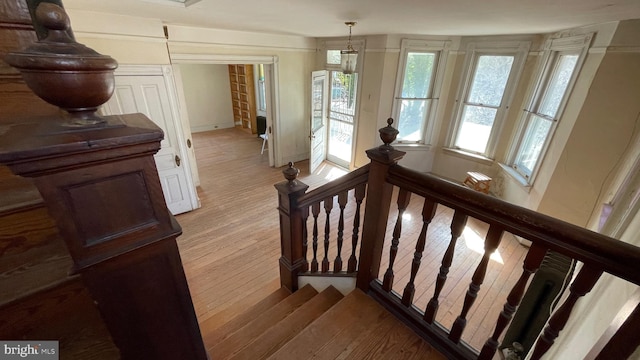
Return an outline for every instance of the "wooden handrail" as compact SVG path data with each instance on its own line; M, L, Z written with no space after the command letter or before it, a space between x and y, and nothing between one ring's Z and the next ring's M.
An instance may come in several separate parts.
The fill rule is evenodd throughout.
M291 164L284 174L288 181L277 185L280 195L282 247L281 270L283 285L295 290L298 274L307 273L307 219L311 221L313 256L310 267L312 273L320 271L317 250L319 244L318 219L323 202L325 212L324 255L321 274L328 274L329 264L327 250L331 228L329 222L336 195L339 209L337 269L341 269L341 254L344 226L344 211L348 191L353 189L357 204L352 247L354 254L358 238L359 210L366 193L365 212L362 225L359 259L350 259L349 273L357 272L356 287L367 292L449 358L489 360L493 358L500 346L499 341L522 301L531 278L545 263L548 253L559 254L581 262L585 265L576 269L576 275L568 288L566 298L552 314L542 334L531 349L531 359L538 360L551 348L567 322L576 303L592 289L605 272L640 286L640 274L637 270L640 248L635 246L467 188L461 185L433 175L420 173L397 165L405 153L390 146L397 134L389 119L388 126L380 130L383 145L367 151L370 164L308 193L306 185L295 180L297 172ZM504 301L503 309L498 316L493 330L480 350L466 343L462 337L476 299L486 276L490 255L499 247L505 231L533 242L522 264L522 272L506 297L497 301ZM456 250L456 242L466 226L467 218L474 218L489 225L480 262L475 268L460 312L450 330L443 327L436 316L443 292ZM428 229L438 204L454 209L450 226L451 236L438 273L427 274L437 277L432 297L423 311L413 303L414 283L422 261ZM394 287L395 272L394 267L402 233L402 216L413 194L423 197L422 228L415 245L410 277L401 298ZM616 353L612 348L623 342L625 352L634 349L626 339L630 330L638 326L638 317L629 316L622 327L603 348L594 355L603 358ZM399 189L393 214L397 217L389 245L386 238L395 185ZM381 270L381 257L388 246L388 268Z
M469 215L489 223L499 224L506 230L533 242L542 244L550 249L571 257L582 262L591 264L606 272L636 284L640 284L640 274L637 270L640 257L640 248L632 245L551 217L469 189L457 184L432 175L420 173L396 165L390 168L387 180L392 184L409 190L416 194L435 199L440 203L455 209L461 209Z
M356 186L362 184L367 183L369 172L369 164L366 165L335 180L306 193L298 198L297 207L302 208L307 207L313 204L324 200L329 197L337 195L342 192L352 189Z

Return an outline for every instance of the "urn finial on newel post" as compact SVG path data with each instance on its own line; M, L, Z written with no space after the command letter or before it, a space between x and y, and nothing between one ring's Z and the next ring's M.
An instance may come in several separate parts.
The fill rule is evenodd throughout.
M297 178L300 172L300 170L294 167L294 163L293 162L289 162L287 168L282 171L286 180L288 180L289 185L295 185L297 182Z
M5 61L20 71L25 82L34 93L45 101L61 108L69 113L71 120L67 125L76 126L99 125L105 121L95 114L98 108L110 99L115 88L114 71L117 67L117 63L113 58L99 53L77 42L69 35L70 25L69 17L63 8L52 3L41 2L35 12L36 21L47 29L47 37L34 43L22 52L13 52L6 55Z
M389 117L387 120L387 126L379 129L380 137L384 144L380 146L380 150L387 150L389 151L394 149L390 144L395 141L399 132L397 129L392 126L394 119Z

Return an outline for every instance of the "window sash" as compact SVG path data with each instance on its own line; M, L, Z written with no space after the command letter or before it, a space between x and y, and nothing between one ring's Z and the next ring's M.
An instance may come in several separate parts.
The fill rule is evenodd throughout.
M455 149L489 158L493 156L498 135L521 73L529 46L528 42L505 42L503 43L471 43L468 47L468 54L463 77L459 86L458 99L462 99L456 109L455 119L450 128L448 146ZM498 64L482 63L493 57L501 58ZM498 78L487 79L487 76L493 76L497 70L502 71ZM482 87L492 86L486 89Z
M580 70L591 41L592 34L548 41L545 57L540 68L537 82L530 96L529 105L523 112L519 133L510 155L510 166L521 176L525 179L528 184L532 184L543 161L559 120L562 115ZM558 85L555 81L559 79L559 68L566 59L572 63L572 68L569 76L565 78L560 97L558 91L553 92L552 87ZM550 98L554 93L556 97L553 106L554 111L549 111Z
M394 125L400 132L395 142L400 143L423 144L428 143L427 134L431 124L437 100L433 93L438 93L441 80L440 64L443 59L444 42L441 47L434 48L407 46L412 40L403 40L401 55L396 86L393 114L396 121ZM429 74L417 74L417 76L423 76L428 82L417 95L423 96L407 96L407 76L415 76L409 67L409 60L413 53L417 55L423 54L432 56Z

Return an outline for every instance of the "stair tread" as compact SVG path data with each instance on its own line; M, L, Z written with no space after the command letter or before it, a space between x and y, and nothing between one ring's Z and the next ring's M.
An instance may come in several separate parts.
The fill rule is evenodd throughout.
M206 320L200 324L201 333L206 347L212 347L219 343L244 326L261 315L270 308L278 303L288 297L292 293L287 289L283 287L277 290L228 322L220 326L217 318L213 317Z
M319 293L309 285L307 285L270 308L250 322L230 335L225 340L206 348L210 354L212 359L224 359L238 351L247 345L247 339L254 339L275 324L290 314L310 299Z
M379 304L361 291L356 289L301 332L294 338L272 355L269 359L362 359L373 358L396 359L419 359L423 358L432 359L446 359L421 338L413 332Z
M21 211L26 208L39 207L43 207L43 201L37 189L29 179L23 178L12 174L10 170L4 166L0 166L0 216L17 211Z
M363 298L367 296L360 291L353 291L309 326L302 331L293 339L272 355L270 359L288 359L293 358L300 359L311 358L315 354L328 352L347 345L351 340L348 336L342 336L343 333L358 333L391 315L376 303L366 302ZM304 346L298 346L299 343L308 344Z
M411 357L420 346L427 343L396 318L390 315L381 323L358 336L341 355L335 359L346 359L359 360L380 358L387 359L405 359ZM437 359L446 359L434 351L434 354L441 356L439 357L435 356L430 358Z
M238 360L247 359L245 360L263 359L270 355L277 350L294 336L333 306L344 297L339 291L331 285L319 294L315 296L301 306L288 316L270 328L237 353L233 355L230 359Z
M3 258L0 262L0 290L0 306L24 297L32 293L48 288L52 285L66 281L73 264L65 244L58 231L46 208L45 207L22 208L13 212L0 214L0 254Z
M0 309L0 339L18 339L31 340L54 339L60 341L60 350L65 359L116 359L120 358L119 350L114 344L98 310L93 300L84 286L81 277L77 276L62 284L24 298Z

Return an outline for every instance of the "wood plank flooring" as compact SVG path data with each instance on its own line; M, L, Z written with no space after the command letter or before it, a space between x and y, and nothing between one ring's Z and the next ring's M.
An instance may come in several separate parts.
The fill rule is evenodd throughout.
M177 239L197 315L201 323L207 322L207 328L217 328L279 288L278 260L280 252L277 198L273 184L284 180L281 169L268 167L267 153L260 155L261 139L236 129L226 129L209 132L192 134L201 181L198 191L202 204L202 209L178 216L184 234ZM505 235L498 251L501 257L491 261L482 289L468 318L468 325L462 339L479 349L493 328L510 287L520 274L525 249L510 235ZM452 267L442 293L438 321L449 327L459 313L472 274L481 257L482 239L487 229L486 225L470 219L464 235L458 241ZM417 289L414 302L422 310L432 295L441 260L450 239L449 225L452 214L450 209L441 206L429 228L429 237L416 282ZM416 196L405 213L401 243L395 262L395 280L393 290L401 294L408 280L416 240L422 225L421 213L422 199ZM299 179L314 188L339 175L340 169L328 167L320 174L308 174L308 162L304 161L295 165L302 170ZM393 205L386 238L390 241L398 206ZM388 266L390 245L386 243L382 261L380 279ZM350 242L346 240L342 257L344 270L351 251ZM329 259L336 258L335 245L329 249ZM320 245L319 256L324 256L322 250Z

